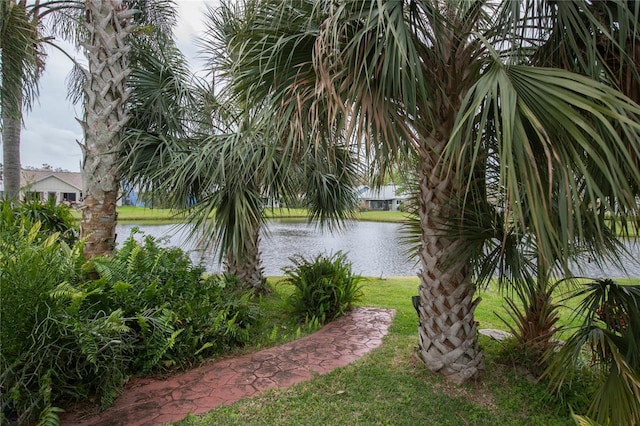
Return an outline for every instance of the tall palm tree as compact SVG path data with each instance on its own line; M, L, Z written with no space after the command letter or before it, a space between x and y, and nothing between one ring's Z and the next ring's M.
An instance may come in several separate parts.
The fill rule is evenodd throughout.
M0 61L2 80L0 87L0 96L2 108L2 121L0 126L4 142L3 149L5 169L5 198L16 198L20 188L20 136L24 109L29 110L38 93L38 80L45 66L46 55L44 51L45 46L56 48L65 53L56 42L58 37L71 38L77 28L77 17L82 8L81 0L50 0L44 1L0 0Z
M118 147L128 119L127 104L129 93L127 82L130 72L129 57L132 46L130 36L135 29L142 37L148 32L145 25L154 25L153 35L159 31L169 35L174 20L173 1L159 0L153 2L113 0L85 0L85 30L83 46L87 56L88 68L84 70L84 80L85 108L82 123L84 134L82 171L83 181L84 206L81 223L81 237L86 239L84 256L109 255L115 246L116 206L119 195L119 176L117 168Z
M617 223L612 221L613 229L609 229L606 217L608 210L599 208L599 215L589 215L588 211L598 204L587 192L592 186L578 180L575 191L582 192L579 198L586 201L578 208L573 209L568 220L581 222L581 234L574 234L562 258L551 258L540 262L535 239L527 232L530 224L526 221L517 228L509 226L495 209L497 205L483 204L482 218L476 213L466 214L466 220L461 217L460 223L472 225L466 231L460 230L477 244L479 270L478 281L488 282L494 269L487 266L498 266L500 282L513 289L523 304L519 305L508 299L509 313L518 325L512 331L525 347L536 367L544 366L547 359L544 352L553 344L552 338L558 318L552 295L555 285L553 271L568 275L573 271L566 271L566 260L572 258L578 266L581 259L589 258L598 262L605 258L615 262L623 249L616 236ZM583 74L616 88L636 102L638 98L639 68L637 60L639 52L636 47L639 34L634 30L638 21L638 9L628 2L529 2L522 6L541 10L536 18L530 20L529 34L539 41L539 47L529 60L533 64L562 68ZM557 185L551 193L551 208L560 214L561 198L566 197ZM628 153L637 170L639 160L634 152L634 141L630 141ZM604 199L609 196L608 184L601 178L598 184L603 189ZM632 192L638 194L637 182L631 179L629 183ZM478 223L488 224L485 229L478 233ZM624 216L625 212L619 210L616 214ZM532 218L531 214L525 214L525 219ZM627 225L634 223L625 221L623 228ZM491 182L486 187L490 192ZM493 183L497 179L487 179ZM535 206L525 206L530 210Z
M125 109L127 98L126 80L130 71L128 66L129 38L132 28L131 18L133 13L124 2L113 0L87 0L85 4L86 14L85 28L87 33L86 42L83 46L86 52L88 63L86 73L84 90L86 95L82 124L84 135L82 170L83 183L84 205L81 223L81 237L86 238L85 255L90 258L100 254L111 254L115 244L116 206L119 185L116 169L116 147L128 117Z
M584 76L556 68L536 67L537 53L555 37L563 38L562 27L548 10L558 10L563 2L539 1L474 1L420 0L395 1L247 0L238 8L236 18L226 25L229 55L233 59L234 95L248 102L269 102L273 108L266 108L285 150L326 142L321 136L326 128L345 133L363 148L382 174L405 155L417 157L418 211L421 229L420 248L419 327L420 353L427 367L458 383L477 376L483 365L477 339L475 284L472 280L472 251L462 249L468 244L463 235L452 236L463 210L481 211L487 202L495 206L507 228L517 234L524 229L535 240L536 258L541 265L565 265L574 242L585 234L585 220L573 220L575 211L596 221L602 211L638 213L637 194L640 173L634 161L640 151L639 107L615 89ZM638 26L623 22L627 35L638 31ZM629 10L626 1L616 1L621 8ZM586 37L581 42L588 46L595 40ZM577 21L575 25L588 27L589 22Z
M38 50L38 23L28 9L26 1L2 0L0 4L0 63L1 69L0 102L2 113L2 121L0 127L2 132L4 167L4 195L6 199L16 199L19 193L20 181L20 138L23 106L29 107L32 101L37 94L37 83L41 70L42 55Z
M260 256L260 236L265 224L269 202L277 200L286 204L303 201L309 209L311 219L317 219L322 223L334 225L351 216L355 208L356 162L349 147L342 144L335 144L322 149L294 152L282 150L279 144L274 144L270 120L262 120L266 114L244 108L245 102L229 97L225 89L232 76L226 75L227 51L221 48L220 29L227 23L226 14L232 13L230 9L209 12L208 35L203 44L203 51L211 60L215 84L193 81L179 53L165 48L157 55L160 61L142 63L132 74L135 88L132 93L132 102L141 112L156 111L159 119L152 125L136 120L128 125L121 168L130 172L126 177L140 189L162 196L163 202L180 211L188 212L188 222L192 227L192 238L198 238L204 248L217 248L226 273L233 274L248 287L261 292L266 290Z

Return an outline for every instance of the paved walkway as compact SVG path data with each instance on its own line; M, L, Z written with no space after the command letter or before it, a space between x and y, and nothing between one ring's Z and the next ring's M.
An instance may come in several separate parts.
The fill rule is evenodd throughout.
M203 365L187 372L164 379L141 378L132 380L110 408L97 415L83 417L77 413L69 413L61 416L61 425L126 426L159 425L180 420L190 413L202 414L220 405L230 404L244 397L249 397L269 388L289 386L346 365L381 345L383 337L387 332L395 311L375 308L356 308L348 315L335 320L314 334L286 344L236 358L226 359Z

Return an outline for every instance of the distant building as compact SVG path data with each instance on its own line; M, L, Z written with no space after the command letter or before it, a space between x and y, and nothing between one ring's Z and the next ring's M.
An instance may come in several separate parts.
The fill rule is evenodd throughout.
M381 187L377 189L364 186L359 189L358 193L359 203L366 206L368 209L375 210L397 211L402 203L408 198L405 194L400 193L399 188L394 184L390 184Z
M23 169L21 172L21 198L26 199L35 199L44 200L54 199L58 204L63 202L73 204L83 202L83 196L82 191L83 185L81 173L77 172L61 172L50 170L27 170Z
M81 172L57 171L50 169L21 169L20 193L19 197L21 200L34 199L45 201L54 199L57 204L64 203L75 206L80 205L84 201L83 192L83 182ZM130 187L125 185L126 192L124 196L127 205L145 205L137 199L137 194ZM0 173L0 198L4 197L4 183ZM121 189L117 204L119 206L123 205L123 192Z

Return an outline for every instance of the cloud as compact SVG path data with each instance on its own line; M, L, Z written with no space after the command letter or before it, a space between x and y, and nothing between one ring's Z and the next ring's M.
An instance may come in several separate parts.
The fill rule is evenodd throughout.
M25 129L22 134L21 157L23 166L39 167L46 163L55 168L60 168L71 171L79 171L82 158L82 153L76 141L81 139L82 135L81 131L75 132L36 118L31 121L31 126L38 130L33 130Z
M199 52L199 39L204 36L206 30L205 19L208 9L214 9L219 6L219 1L209 1L195 0L193 1L178 1L178 7L179 19L176 27L174 33L178 47L187 59L192 69L199 74L205 67L206 60L202 58Z
M40 94L31 111L26 112L21 138L21 162L23 167L39 167L44 163L72 171L80 171L81 150L75 141L82 139L82 130L75 117L81 117L82 110L80 106L75 107L66 99L67 95L66 77L71 69L71 63L67 57L55 49L49 49L45 71L40 81ZM70 44L64 47L72 50Z

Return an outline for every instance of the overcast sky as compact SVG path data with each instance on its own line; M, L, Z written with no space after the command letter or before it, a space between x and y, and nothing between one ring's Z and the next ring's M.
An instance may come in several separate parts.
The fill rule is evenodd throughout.
M68 59L63 54L49 49L45 72L41 80L39 98L32 110L26 114L21 140L21 162L23 167L41 167L43 163L71 171L79 171L82 154L77 142L82 140L82 130L75 117L82 118L82 108L80 104L74 106L66 98L67 91L65 81L71 67ZM202 64L197 58L196 38L202 35L204 28L203 22L206 5L214 7L219 3L215 0L176 0L179 10L178 24L175 30L175 34L179 47L189 60L191 66L196 69Z

